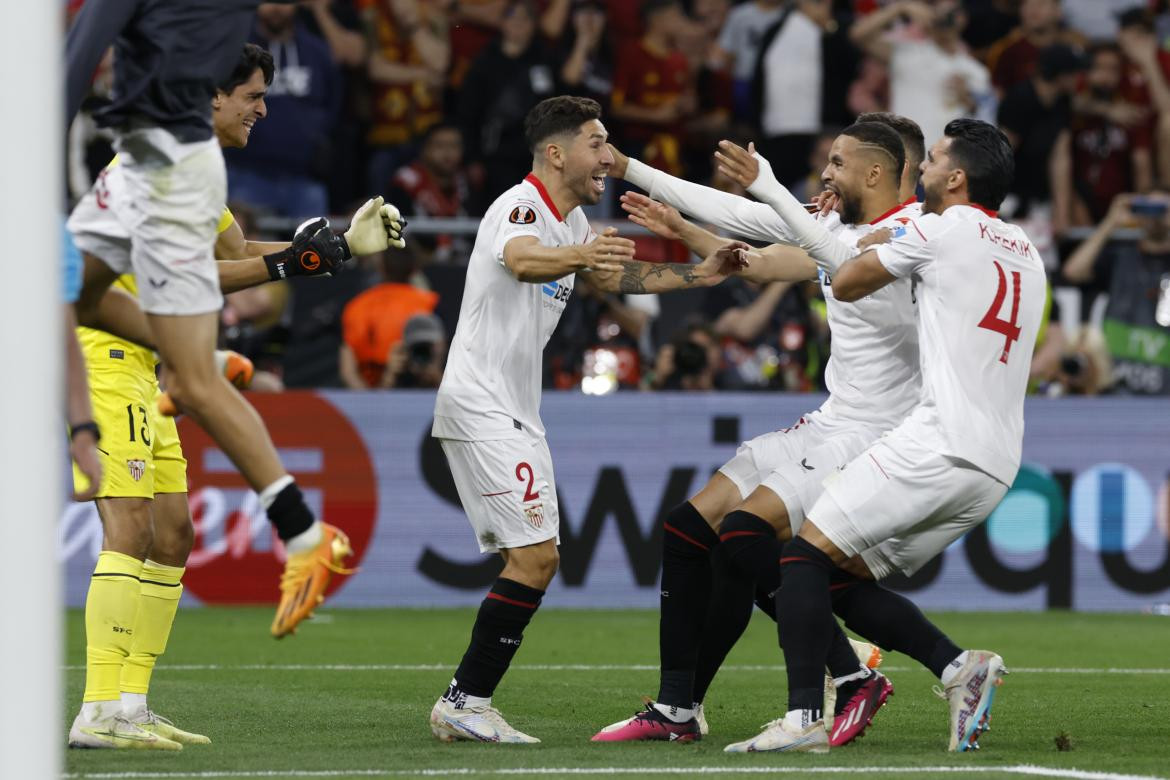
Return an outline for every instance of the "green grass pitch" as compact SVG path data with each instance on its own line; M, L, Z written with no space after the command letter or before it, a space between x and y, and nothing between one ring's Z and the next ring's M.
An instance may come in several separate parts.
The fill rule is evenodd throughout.
M787 777L1019 777L1023 775L1115 780L1125 775L1170 776L1170 619L1143 615L941 613L931 616L962 645L997 650L1012 671L997 696L992 727L977 753L946 754L947 707L930 692L935 678L902 655L888 653L884 666L897 691L862 741L824 755L726 755L723 746L747 737L785 710L785 682L773 624L759 614L710 691L706 708L712 734L698 744L590 744L594 731L639 709L641 696L656 694L657 614L652 611L542 610L526 633L525 642L493 701L515 726L544 740L542 745L437 744L428 731L427 716L462 654L474 614L473 610L324 610L293 637L278 642L267 636L271 610L210 608L181 611L152 685L150 705L182 727L210 735L214 744L178 752L66 751L67 777L172 778L470 776L556 774L571 769L584 776L624 777L695 773L744 777L765 770ZM61 741L79 705L84 679L84 623L79 610L67 613L66 684ZM1073 749L1058 750L1054 740L1065 733Z

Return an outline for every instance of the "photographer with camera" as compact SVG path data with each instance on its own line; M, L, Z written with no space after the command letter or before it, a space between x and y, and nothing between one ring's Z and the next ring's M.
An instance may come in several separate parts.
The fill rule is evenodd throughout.
M1124 194L1115 197L1105 218L1090 237L1070 256L1063 269L1064 278L1074 284L1094 284L1109 293L1103 325L1104 340L1113 363L1115 390L1131 394L1170 395L1170 188L1160 187L1143 196ZM1140 232L1139 241L1110 241L1113 231L1126 226L1136 226Z
M408 320L404 328L402 339L392 349L382 380L381 387L390 388L437 388L441 382L447 351L446 331L440 319L435 314L416 314Z
M381 282L360 293L345 305L341 318L342 340L339 350L339 375L344 386L351 389L369 389L391 386L387 384L394 371L390 364L404 339L407 325L416 315L433 313L439 299L438 293L425 288L426 280L418 271L416 257L410 252L386 252L379 257Z

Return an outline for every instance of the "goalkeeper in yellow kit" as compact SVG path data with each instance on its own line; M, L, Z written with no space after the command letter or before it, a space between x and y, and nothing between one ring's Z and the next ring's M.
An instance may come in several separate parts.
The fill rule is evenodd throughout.
M87 665L83 705L69 732L70 747L163 749L180 750L183 744L207 744L209 738L179 728L147 707L147 692L155 662L165 649L182 591L181 580L195 538L187 500L186 465L173 416L175 409L156 379L156 356L150 348L149 325L134 301L138 284L132 274L119 277L92 319L127 338L87 327L77 328L86 359L104 472L96 500L105 536L86 601ZM291 244L248 241L226 206L220 218L215 253L221 289L229 292L296 275L323 275L368 246L403 245L397 212L376 197L360 209L342 243L321 219L302 226ZM274 74L272 56L258 46L247 44L234 71L213 100L212 126L221 147L246 146L252 125L265 116L264 97ZM289 634L319 601L332 573L346 573L341 565L350 552L348 540L339 529L324 525L322 542L300 555L290 551L273 635ZM103 202L119 194L119 164L115 157L70 218L70 230L89 235L83 251L98 256L125 250L113 243L94 246L94 235L119 235L120 227ZM237 387L247 386L253 370L249 361L233 352L216 353L220 369ZM75 469L75 481L81 488L87 479ZM371 242L370 231L383 233Z

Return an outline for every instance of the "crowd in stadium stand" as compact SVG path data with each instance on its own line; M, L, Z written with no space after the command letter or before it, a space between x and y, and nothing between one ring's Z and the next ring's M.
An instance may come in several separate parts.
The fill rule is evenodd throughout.
M920 123L929 148L952 117L972 116L999 123L1017 150L1015 183L1001 214L1024 226L1050 270L1052 311L1033 365L1035 391L1052 395L1114 393L1170 394L1170 240L1154 221L1137 223L1135 215L1164 213L1170 179L1170 2L1166 0L556 0L316 0L296 6L261 5L250 38L273 54L278 69L267 100L268 117L256 125L246 149L227 151L230 206L249 229L271 219L347 213L371 193L383 193L409 217L474 217L531 169L521 125L528 109L551 94L584 94L602 102L611 140L625 152L673 174L735 192L735 185L712 174L711 154L718 139L754 140L782 180L802 198L814 197L831 139L861 112L894 111ZM602 393L615 389L819 391L832 344L817 283L754 285L736 278L710 290L663 296L615 296L592 289L583 276L547 352L546 386ZM473 234L409 233L409 250L363 261L358 269L327 280L299 279L229 296L223 317L223 340L251 356L275 386L434 387L456 319ZM81 116L71 133L69 187L77 197L110 155L108 142ZM684 247L640 236L639 259L687 263ZM614 181L591 218L620 219L617 196L626 185ZM95 94L109 81L98 73Z

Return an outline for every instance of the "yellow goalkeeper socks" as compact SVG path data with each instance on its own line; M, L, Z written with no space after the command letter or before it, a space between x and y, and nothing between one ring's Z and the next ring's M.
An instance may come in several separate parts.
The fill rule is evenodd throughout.
M181 581L185 568L162 565L148 559L142 566L140 595L138 601L138 616L130 652L121 668L120 687L124 704L144 702L156 660L165 650L183 589Z
M83 702L110 702L119 700L123 664L130 653L136 627L140 598L140 578L144 562L127 555L111 551L102 551L98 558L87 596L85 616L87 649L86 684Z

